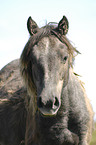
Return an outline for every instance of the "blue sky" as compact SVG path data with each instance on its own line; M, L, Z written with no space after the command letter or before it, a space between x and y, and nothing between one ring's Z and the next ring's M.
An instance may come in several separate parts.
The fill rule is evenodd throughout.
M29 37L26 24L29 16L33 16L31 17L36 21L39 26L43 25L45 21L50 22L59 22L59 21L62 17L64 15L68 18L69 22L69 31L67 35L67 36L72 43L82 54L77 56L76 59L74 68L75 72L81 75L83 77L79 78L85 82L85 87L89 98L90 98L94 110L96 113L96 67L95 69L96 63L96 11L96 0L33 0L0 0L0 69L6 64L12 60L19 58L22 51Z

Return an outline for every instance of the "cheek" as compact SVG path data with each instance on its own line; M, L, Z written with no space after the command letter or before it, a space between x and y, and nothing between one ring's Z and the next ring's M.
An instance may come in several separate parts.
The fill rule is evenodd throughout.
M68 60L64 65L64 72L67 73L68 73L69 67L69 65Z
M61 67L59 75L60 75L60 80L64 80L68 78L65 77L68 76L69 69L69 65L67 60L66 63L61 66L63 67Z

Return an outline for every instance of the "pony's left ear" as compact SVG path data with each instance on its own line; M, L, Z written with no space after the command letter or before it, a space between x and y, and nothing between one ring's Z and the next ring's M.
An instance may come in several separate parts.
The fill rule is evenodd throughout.
M66 35L68 31L69 27L69 23L66 17L64 15L63 17L60 21L58 25L58 29L59 31L62 35Z
M38 26L35 21L30 17L32 16L30 16L27 21L27 25L28 33L29 31L30 35L33 35L37 33L39 27Z

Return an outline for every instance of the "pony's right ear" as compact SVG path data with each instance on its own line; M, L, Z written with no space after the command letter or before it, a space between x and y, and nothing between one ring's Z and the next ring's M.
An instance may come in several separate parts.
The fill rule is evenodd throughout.
M33 35L36 34L38 30L38 26L35 21L30 17L32 16L30 16L27 21L27 26L28 32L31 34L29 35Z

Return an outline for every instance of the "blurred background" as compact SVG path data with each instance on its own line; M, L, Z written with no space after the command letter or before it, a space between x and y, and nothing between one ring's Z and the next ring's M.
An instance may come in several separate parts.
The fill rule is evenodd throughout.
M19 58L22 51L25 45L29 38L29 34L27 30L27 25L26 25L28 17L31 16L37 23L39 27L44 26L46 23L51 22L59 22L63 16L64 15L68 18L69 22L69 30L67 36L68 38L71 42L81 53L81 55L77 55L74 66L74 71L81 76L80 78L85 84L84 86L86 90L87 94L90 99L94 112L96 113L96 59L96 7L96 0L79 0L81 1L73 0L0 0L0 70L5 65L11 61L17 58ZM94 119L96 120L96 115L95 115Z

